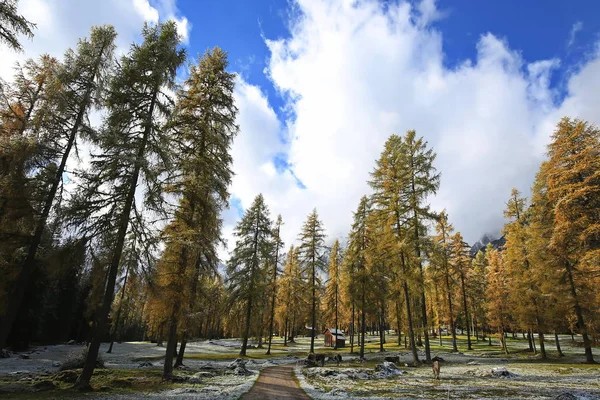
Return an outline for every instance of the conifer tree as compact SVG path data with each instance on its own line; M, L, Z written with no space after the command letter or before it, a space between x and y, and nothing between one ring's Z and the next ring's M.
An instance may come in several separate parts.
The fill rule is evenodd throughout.
M584 310L599 310L599 305L584 303L594 300L599 280L593 271L597 268L597 261L600 257L600 220L598 213L600 206L600 129L582 120L563 118L559 123L548 146L548 161L542 165L541 170L545 178L548 199L554 209L554 220L550 247L561 260L566 276L577 321L577 326L583 337L587 362L594 362L589 329ZM588 315L587 321L594 320L598 315Z
M420 280L419 284L421 313L425 343L426 362L431 362L431 355L429 339L424 276L422 261L422 250L427 239L426 223L433 220L434 216L426 202L429 196L433 195L437 192L440 182L440 176L433 165L436 155L433 150L427 147L427 142L421 137L417 139L415 130L409 130L404 137L404 145L406 156L405 160L406 164L405 169L410 185L405 189L408 206L411 217L410 223L412 232L412 246L414 250L413 262L417 265Z
M350 273L349 277L352 281L351 288L356 302L355 304L357 309L360 313L359 326L360 349L359 354L361 359L364 358L364 342L366 326L367 293L369 284L368 257L368 252L372 242L368 229L368 221L370 210L369 200L366 196L362 196L356 211L353 217L354 221L349 235L348 246L344 256L344 263L347 265L346 270Z
M271 305L269 327L269 338L268 349L266 353L268 356L270 353L273 333L273 329L275 317L275 309L277 294L277 278L279 270L279 261L280 263L279 252L280 248L283 247L283 243L281 239L281 227L283 223L281 215L278 215L275 225L273 236L275 247L275 253L273 267L273 275L271 283L271 288L272 292L271 299Z
M333 310L334 327L337 333L339 329L339 311L341 304L341 274L340 270L341 264L341 255L339 241L337 239L334 243L329 255L328 276L329 277L326 288L326 300L325 304L329 314L331 314L331 310ZM334 349L337 350L337 338L334 345Z
M147 230L150 226L135 200L136 189L141 179L145 216L151 213L164 214L163 189L159 177L161 172L170 169L166 134L162 118L172 112L172 102L163 90L173 87L176 70L185 61L185 51L179 48L180 39L173 21L151 27L146 25L143 30L143 44L133 45L129 53L122 57L118 67L110 82L107 100L108 115L100 131L90 136L97 148L92 157L91 170L80 174L82 182L77 195L73 198L69 211L70 224L78 229L79 234L90 237L109 235L113 241L106 285L96 331L88 349L86 363L78 382L78 387L87 388L95 366L101 338L105 332L126 235L130 231L136 234L136 240L148 241L152 234Z
M245 356L249 337L253 307L261 299L268 281L265 266L272 266L273 260L275 243L274 242L272 224L269 218L269 211L264 201L263 194L259 194L236 226L234 232L236 239L236 245L227 266L228 286L233 300L244 303L246 311L240 356Z
M24 295L25 289L33 273L36 255L60 185L62 184L66 166L77 137L83 129L90 106L102 100L96 96L102 92L104 77L111 64L116 34L112 27L93 27L89 39L80 40L76 51L70 50L66 52L63 65L58 69L55 79L60 88L49 100L56 104L45 125L46 133L44 156L52 166L43 184L46 188L42 193L40 212L18 280L16 293L11 299L9 310L13 310L2 325L9 330ZM5 329L0 329L0 347L3 342Z
M529 213L526 209L526 199L521 197L518 189L512 189L510 198L507 204L507 208L504 213L505 217L510 219L503 231L506 239L504 260L508 276L510 280L510 295L513 314L523 328L529 330L535 327L538 334L542 359L546 359L546 355L544 339L544 331L546 327L543 310L547 310L549 304L546 304L541 291L541 283L535 270L544 266L538 265L532 265L530 246L531 246Z
M399 276L403 279L402 283L407 317L408 330L413 358L415 364L419 362L416 346L411 305L411 297L409 291L409 281L415 282L415 273L410 266L420 263L416 259L415 230L411 223L415 222L414 211L411 207L411 178L407 171L409 160L403 138L397 135L393 135L386 141L383 151L371 176L370 184L374 191L372 198L375 216L379 225L386 226L387 240L399 265ZM418 290L420 290L418 277L416 281ZM416 271L419 277L420 271Z
M463 239L462 235L458 232L451 237L451 249L453 268L457 275L460 282L464 316L467 333L467 342L468 350L472 350L470 331L470 323L467 298L468 296L467 282L470 281L471 273L471 264L470 249L467 243Z
M305 286L301 274L298 257L298 249L291 245L287 253L287 257L283 275L280 284L282 290L280 294L282 301L279 307L280 320L283 321L285 336L284 343L286 346L289 338L292 343L294 340L295 330L297 318L301 310L304 306L303 290Z
M314 342L317 331L317 293L320 289L321 285L320 272L324 272L325 268L324 256L325 246L325 235L323 225L318 217L317 210L314 209L303 225L302 230L299 236L300 244L298 248L299 254L299 259L303 273L308 277L308 286L311 292L311 344L309 353L314 353Z
M19 51L23 50L22 46L18 40L17 35L24 35L31 39L33 36L33 30L36 26L35 24L29 21L23 16L19 14L17 10L18 0L3 0L0 4L0 43L5 43L14 50Z
M202 275L213 275L217 269L218 259L217 250L222 240L221 235L222 222L219 214L228 206L229 193L228 188L233 174L231 170L232 160L230 152L233 140L237 134L238 127L235 123L237 112L233 96L235 75L226 71L228 65L227 54L218 47L203 54L196 66L192 66L182 89L178 92L175 112L167 126L170 131L170 141L175 152L174 161L175 175L169 188L169 192L183 199L175 217L179 219L186 234L179 234L174 240L181 240L187 254L180 256L181 270L192 269L182 311L184 315L193 314L196 300L199 280ZM184 317L181 344L175 366L182 365L187 341L187 326L192 322ZM176 309L180 305L173 302L174 314ZM170 342L176 342L176 337L169 337Z
M506 329L509 323L508 294L508 281L502 254L489 243L486 249L486 257L489 267L486 296L488 300L488 317L490 325L497 329L501 346L505 353L509 354L505 336Z
M558 339L557 331L566 328L570 316L573 316L573 308L571 302L564 299L571 299L571 292L565 284L564 273L564 265L558 255L550 248L554 219L554 211L547 197L546 182L544 174L540 171L536 176L532 189L531 205L529 213L529 223L526 228L527 232L529 256L533 267L529 272L531 279L544 302L542 307L545 307L544 318L546 327L555 329L555 341L559 355L563 356Z
M49 135L46 128L56 106L57 78L60 65L57 60L44 54L38 61L28 59L23 66L17 65L13 85L0 82L0 93L3 107L0 111L0 237L3 244L0 248L0 272L4 278L0 285L0 350L4 347L19 310L30 275L23 267L31 237L31 232L36 228L36 220L47 184L48 175L52 173L53 159L50 155L54 138Z
M448 318L450 325L452 340L452 352L458 352L456 334L456 330L453 303L452 299L453 289L452 285L453 281L451 259L451 235L453 231L453 226L449 224L446 212L442 212L439 216L436 226L436 235L433 239L436 253L434 263L442 278L445 292L448 311Z
M487 321L486 317L487 313L487 307L485 299L486 290L487 262L484 251L479 250L472 261L472 275L470 281L470 289L473 311L475 331L477 336L477 327L479 327L483 333L487 325Z

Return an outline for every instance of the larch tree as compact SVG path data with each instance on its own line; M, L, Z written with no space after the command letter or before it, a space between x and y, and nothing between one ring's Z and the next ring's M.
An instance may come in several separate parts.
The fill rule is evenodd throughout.
M27 20L24 16L19 14L17 8L18 4L18 0L3 0L0 4L0 43L5 43L11 48L16 51L22 51L23 49L21 44L18 39L18 35L24 35L29 38L33 38L33 30L36 26L35 24Z
M586 359L590 363L594 361L590 336L589 321L596 319L600 306L592 303L598 299L595 295L600 280L597 273L600 248L600 129L582 120L563 118L559 123L548 146L548 161L542 165L541 170L545 177L548 200L554 209L554 220L550 247L560 258L571 295L571 299L577 320L577 326L583 337Z
M278 312L280 315L280 321L283 322L285 335L284 344L287 345L289 337L290 342L294 342L296 324L300 314L300 310L304 307L304 299L302 291L304 287L298 257L298 249L291 245L287 253L286 261L280 284L281 292L279 293L281 300L278 307Z
M103 100L100 95L103 91L106 75L111 65L116 33L111 26L92 28L90 38L80 40L76 51L70 50L66 52L63 63L56 73L56 84L61 89L56 89L51 100L56 106L45 124L46 134L44 155L51 166L43 183L44 188L40 202L40 214L36 221L29 247L17 280L15 293L11 298L8 315L0 330L0 349L5 339L6 332L11 327L24 295L25 288L28 284L35 267L36 258L49 217L59 189L63 182L66 167L77 138L87 127L85 122L91 107Z
M370 204L367 196L362 196L356 211L353 217L353 222L349 236L347 249L344 255L344 264L347 265L346 270L349 274L348 279L352 280L351 285L351 289L360 318L358 323L359 329L360 348L359 353L360 359L364 358L364 349L366 325L366 315L369 286L368 251L372 243L368 228L369 215L370 211Z
M559 356L563 356L557 332L568 327L569 316L574 314L571 302L564 299L571 299L571 293L564 281L564 266L559 256L549 247L553 229L554 217L554 210L547 196L546 180L544 174L540 171L536 176L532 189L531 206L529 212L529 223L526 227L527 231L529 256L534 267L529 272L531 279L535 284L545 302L548 307L545 311L545 321L548 328L552 327L554 331L555 342Z
M341 271L340 273L341 265L341 254L339 240L335 240L329 256L328 273L329 278L326 287L326 297L325 306L327 309L329 315L333 314L334 327L337 333L339 329L339 314L338 312L341 306ZM334 345L334 349L337 350L337 338Z
M229 193L228 189L233 175L231 167L233 161L230 153L233 141L239 129L235 122L238 111L233 96L235 75L226 71L228 65L227 54L218 47L205 53L191 69L182 89L178 91L175 111L167 126L170 131L170 141L174 150L174 175L168 191L181 199L175 218L179 219L186 234L178 234L173 240L180 240L183 246L179 262L181 270L191 269L183 310L183 320L176 318L183 325L181 344L174 367L182 365L187 341L187 327L192 321L185 316L194 314L200 275L215 275L218 263L218 247L222 242L222 226L221 213L228 207ZM178 314L175 309L180 307L180 303L173 303L173 313ZM169 343L178 341L176 337L169 335ZM172 352L167 348L166 362ZM174 327L178 325L178 321L173 321Z
M460 283L464 317L467 334L467 344L468 350L472 350L471 336L470 329L471 327L469 315L468 298L468 282L470 281L471 273L471 266L470 247L464 240L459 231L451 237L451 243L452 265Z
M548 310L548 304L544 304L544 299L535 269L543 267L539 265L532 265L530 230L527 226L530 224L526 198L521 197L520 192L513 188L504 215L510 221L504 225L503 233L506 239L504 259L507 273L510 279L510 291L509 296L515 320L525 329L529 332L533 327L537 331L542 359L547 359L544 340L544 331L546 327L543 310Z
M271 299L271 306L269 320L269 335L268 348L266 354L269 355L271 348L274 325L275 317L275 310L277 295L277 278L279 270L280 256L279 249L283 247L283 242L281 239L281 226L283 225L283 221L281 215L278 215L274 229L273 236L275 247L275 253L273 261L273 272L272 279L270 283L272 292Z
M93 338L88 348L86 363L77 383L80 388L87 388L96 363L101 338L105 333L126 236L130 230L138 239L145 242L151 240L153 224L143 215L165 215L164 188L161 173L171 168L168 141L163 118L173 112L173 101L164 90L173 88L176 70L185 61L185 51L179 48L180 40L175 23L171 21L164 24L143 27L143 43L132 45L130 52L122 57L109 85L107 100L107 117L99 131L89 134L96 148L92 154L91 169L80 173L81 184L71 202L68 213L70 225L76 228L77 233L87 237L111 236L112 255L110 259L102 304ZM141 206L136 200L136 191L140 192Z
M436 234L433 239L435 255L433 263L438 270L442 280L446 297L446 303L448 314L448 321L450 326L452 338L452 352L458 352L454 311L454 306L452 296L454 292L453 287L453 274L451 262L451 252L452 246L451 239L451 235L453 231L453 227L448 221L448 217L445 211L439 215L436 227Z
M472 304L474 320L474 325L476 337L478 338L478 326L483 333L487 327L487 316L486 294L487 260L483 251L479 250L472 261L472 273L469 287Z
M268 282L267 273L265 266L272 266L274 253L273 251L275 244L273 236L273 230L268 209L261 193L254 200L252 204L235 227L234 234L236 238L236 244L227 266L228 285L232 300L244 303L245 309L245 321L242 336L242 345L239 356L246 356L246 352L249 338L253 307L262 297Z
M421 315L425 345L426 361L431 362L431 355L428 330L429 326L427 318L427 311L425 291L425 282L422 258L423 248L427 240L427 223L433 221L435 217L426 201L437 192L440 182L440 176L433 165L436 155L431 148L427 147L428 143L421 137L417 139L415 130L411 130L406 133L403 146L406 156L402 158L405 162L405 171L408 176L409 185L405 189L409 213L411 217L409 224L412 232L411 243L414 250L414 256L410 259L416 264L420 282L418 286L420 294Z
M310 313L311 317L311 343L309 353L314 353L314 342L317 331L317 296L321 286L321 279L318 273L325 272L325 263L324 259L325 247L325 231L322 223L319 219L316 208L309 215L303 225L299 238L300 244L298 248L300 264L304 275L308 278L308 287L311 293L311 309Z
M488 319L491 326L497 329L501 346L505 353L509 354L505 336L506 328L509 323L509 319L508 298L509 294L508 281L502 253L488 244L486 251L486 258L489 266L487 282L486 298L488 299Z
M415 339L415 330L413 326L413 318L411 306L412 301L408 283L415 280L415 272L410 266L420 263L415 258L414 227L410 224L415 222L414 213L411 209L411 182L410 175L407 171L408 159L406 149L403 138L397 135L392 135L386 142L380 157L376 162L375 170L371 174L371 179L369 183L374 192L372 196L373 208L378 224L391 228L386 230L392 254L396 257L396 264L400 266L398 275L402 282L407 318L408 332L414 364L419 363Z

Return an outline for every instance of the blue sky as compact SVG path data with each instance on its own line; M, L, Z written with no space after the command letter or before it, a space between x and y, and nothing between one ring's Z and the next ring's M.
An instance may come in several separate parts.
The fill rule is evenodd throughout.
M490 32L508 41L511 47L519 51L525 60L557 58L561 60L560 66L552 76L552 84L562 93L565 75L572 71L592 50L599 38L600 32L600 1L590 0L565 1L561 0L513 0L491 1L461 0L438 0L437 5L443 17L431 26L443 34L444 64L451 68L467 59L474 59L476 55L476 45L481 35ZM282 0L230 0L216 1L178 0L177 6L193 25L190 35L188 51L193 55L218 45L229 52L231 63L231 69L243 75L248 82L259 86L266 92L273 107L278 112L283 103L264 72L269 54L264 38L275 39L290 37L289 22L297 13L294 3ZM385 0L382 4L394 2Z

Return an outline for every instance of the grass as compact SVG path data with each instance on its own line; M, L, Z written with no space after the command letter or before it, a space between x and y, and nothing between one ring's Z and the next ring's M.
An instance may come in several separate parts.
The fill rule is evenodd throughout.
M12 383L22 383L26 386L33 387L34 384L43 381L52 381L56 387L56 389L37 392L24 392L4 395L2 398L9 398L14 395L20 399L47 399L80 398L95 397L99 392L104 393L119 394L137 392L151 392L166 388L172 388L173 384L162 381L162 371L149 369L121 369L117 368L105 369L104 368L95 370L90 382L95 392L81 392L73 388L74 384L71 382L64 382L58 379L59 374L51 375L38 375L29 382L17 382L14 376L0 376L0 387ZM73 370L78 376L81 372L81 369Z

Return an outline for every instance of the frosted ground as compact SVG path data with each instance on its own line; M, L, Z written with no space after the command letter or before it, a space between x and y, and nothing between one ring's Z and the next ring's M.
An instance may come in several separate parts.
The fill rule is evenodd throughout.
M433 341L433 354L443 358L440 381L434 381L430 365L414 368L403 365L411 362L410 354L404 347L395 345L396 337L388 335L385 353L379 353L378 337L367 337L366 362L360 363L356 355L348 355L349 347L340 351L344 359L339 367L329 361L324 368L304 368L297 366L295 370L300 385L308 395L316 399L340 399L347 398L380 399L390 398L413 399L485 398L492 399L600 399L600 366L583 364L583 349L568 336L561 337L561 344L567 356L559 359L554 352L554 342L547 343L551 361L545 362L527 352L521 352L527 345L525 340L509 340L509 347L514 353L507 356L499 352L499 348L479 341L472 352L455 354L449 353L449 341L445 340L443 348ZM112 354L106 354L107 345L101 346L101 354L105 361L106 369L98 369L92 382L97 392L83 394L71 390L72 383L56 380L60 364L71 352L83 350L81 345L60 345L32 348L29 352L13 354L12 358L0 359L0 398L52 399L73 398L124 399L161 398L236 399L251 388L263 368L280 364L295 363L307 354L309 338L299 338L297 343L285 348L277 337L270 357L265 356L265 349L249 349L246 362L247 374L238 374L226 368L236 359L240 344L239 340L218 340L189 343L186 351L185 368L176 373L191 378L189 382L172 384L161 382L162 362L165 348L146 342L116 343ZM3 393L2 387L9 385L28 389L34 384L46 381L54 381L55 389L39 392ZM396 371L375 371L376 365L383 363L383 356L401 356ZM492 374L493 368L505 368L509 376L497 377ZM322 347L322 341L319 337L317 352L333 352ZM600 348L595 352L600 359ZM466 348L461 339L460 348Z

